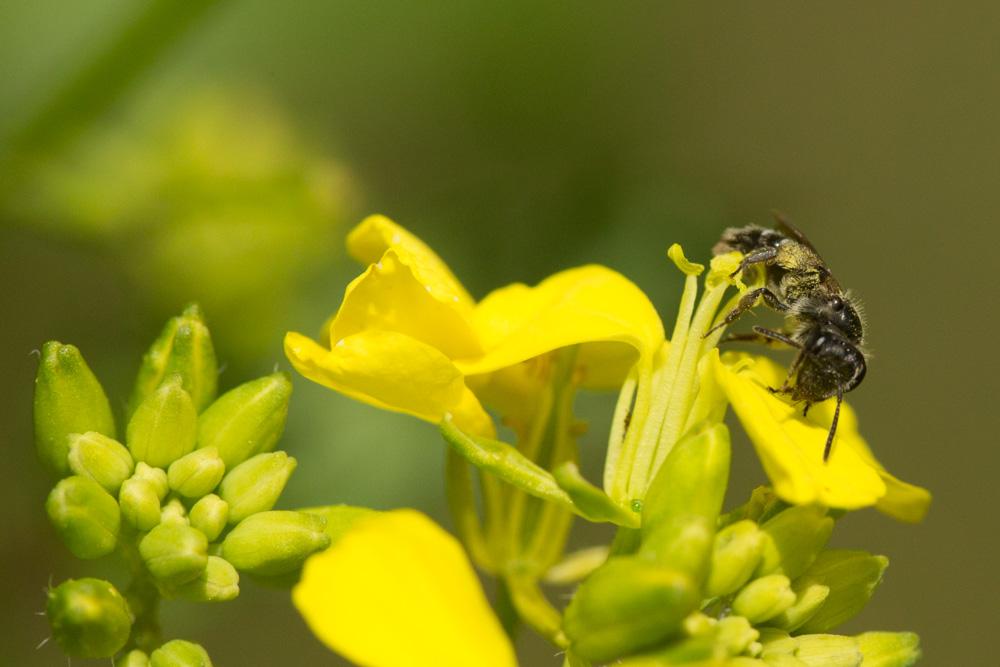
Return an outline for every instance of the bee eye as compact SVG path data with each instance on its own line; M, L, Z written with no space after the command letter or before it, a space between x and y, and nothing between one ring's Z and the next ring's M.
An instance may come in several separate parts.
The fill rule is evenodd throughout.
M832 306L835 310L839 311L843 309L844 305L843 300L838 297L834 297L832 301Z

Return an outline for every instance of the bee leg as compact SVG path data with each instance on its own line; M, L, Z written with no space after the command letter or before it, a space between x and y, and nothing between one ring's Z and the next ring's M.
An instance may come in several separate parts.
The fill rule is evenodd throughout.
M792 381L805 357L807 352L799 346L799 352L794 359L787 372L786 377L780 389L772 389L772 393L777 393L788 394L794 391L791 385ZM808 410L808 403L805 409ZM790 342L795 344L795 341Z
M728 334L720 340L720 343L734 343L738 342L751 343L767 346L773 346L781 344L777 341L756 333L734 333Z
M756 324L753 328L754 333L760 337L768 340L777 342L802 351L802 345L785 333L765 328ZM797 366L800 362L801 353L793 365Z
M763 299L767 305L778 311L788 311L788 306L784 304L767 287L763 287L749 291L741 297L735 308L727 314L725 318L718 324L711 328L704 334L703 338L709 335L720 328L727 326L735 321L744 313L754 307L758 303L758 299Z
M836 406L831 425L826 442L823 455L823 459L824 463L827 462L830 455L834 438L837 428L839 419L839 415L842 402L843 394L838 391Z
M745 270L748 266L772 260L778 256L778 250L776 247L765 247L745 254L738 268L729 275L731 279L741 272Z
M736 342L751 343L757 344L769 347L791 347L796 349L800 349L801 345L779 332L774 332L755 326L753 332L727 334L725 337L720 340L720 343L732 343ZM772 334L758 332L757 329L761 329Z
M802 414L803 418L807 417L809 410L811 407L812 403L808 401L806 401L804 407L803 412Z

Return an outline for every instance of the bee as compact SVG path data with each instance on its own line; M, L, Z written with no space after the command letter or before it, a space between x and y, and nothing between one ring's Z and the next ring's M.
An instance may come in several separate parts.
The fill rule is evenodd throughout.
M736 250L744 254L741 263L732 276L758 266L763 269L764 285L746 293L720 323L704 335L735 322L742 314L762 302L785 316L787 331L777 331L759 326L753 326L753 333L731 335L725 340L785 345L798 350L782 387L769 389L774 393L788 395L794 403L804 402L803 417L813 404L835 397L837 402L823 454L824 462L828 460L836 432L843 396L857 387L866 375L867 361L863 347L864 327L858 306L840 286L819 254L803 233L776 213L776 227L771 229L753 225L728 229L713 249L714 256Z

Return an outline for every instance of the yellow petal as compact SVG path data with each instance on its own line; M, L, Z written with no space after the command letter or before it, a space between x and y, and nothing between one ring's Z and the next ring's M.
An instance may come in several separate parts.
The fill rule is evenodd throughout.
M794 504L820 503L830 507L853 509L874 505L888 492L878 469L865 456L866 446L857 431L853 413L843 414L829 461L824 463L822 456L832 413L826 404L816 405L808 420L801 417L801 408L787 403L768 391L767 387L781 386L786 371L767 358L744 355L726 354L723 361L715 362L717 377L745 430L754 444L763 465L779 497Z
M410 263L394 249L390 249L347 287L343 303L328 328L330 345L334 346L342 339L367 330L386 330L404 334L439 350L446 356L452 358L476 355L481 350L470 320L472 313L471 309L461 303L457 296L444 300L435 295L431 285L424 282Z
M298 333L290 332L285 336L285 352L297 371L307 378L351 397L381 408L410 414L434 423L439 423L446 413L451 413L456 424L464 431L488 436L493 433L492 422L470 390L466 387L461 374L452 362L438 350L413 338L396 332L373 330L348 336L329 349Z
M862 438L859 452L878 472L887 488L887 492L878 502L876 506L882 512L899 520L914 523L922 521L929 509L930 503L932 498L930 492L923 488L900 480L888 472L874 456L866 442ZM848 422L856 429L856 419L852 410L847 413ZM842 410L842 420L845 414Z
M618 386L640 354L651 354L663 343L664 333L659 316L643 292L624 276L602 266L590 265L561 272L550 277L535 287L516 284L494 291L476 307L474 319L485 354L479 358L461 359L457 363L466 375L475 375L510 366L565 346L584 343L577 361L583 373L583 383L588 386Z
M352 257L364 264L376 264L389 249L394 250L401 259L412 268L418 279L434 297L444 302L454 302L464 307L472 308L474 301L444 262L420 239L384 216L373 215L368 217L350 232L347 238L347 248Z
M506 667L517 665L512 647L485 599L478 580L458 542L421 513L410 510L396 510L362 520L328 550L307 560L301 581L293 591L293 602L320 640L355 663L367 667L470 667Z
M931 493L924 488L902 481L880 468L880 474L887 487L887 494L879 500L876 506L882 512L899 520L914 523L922 521L926 515L931 501Z

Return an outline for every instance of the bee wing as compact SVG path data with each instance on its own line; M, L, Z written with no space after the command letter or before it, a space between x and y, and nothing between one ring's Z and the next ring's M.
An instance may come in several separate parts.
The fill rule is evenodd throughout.
M782 212L775 210L771 210L776 223L776 228L787 236L808 248L815 256L818 260L823 273L823 281L831 288L838 292L843 291L839 283L833 276L825 265L825 261L816 249L801 230L796 227Z
M802 231L795 226L782 212L776 210L772 210L772 215L775 220L777 229L786 235L792 238L810 249L819 256L818 252Z

